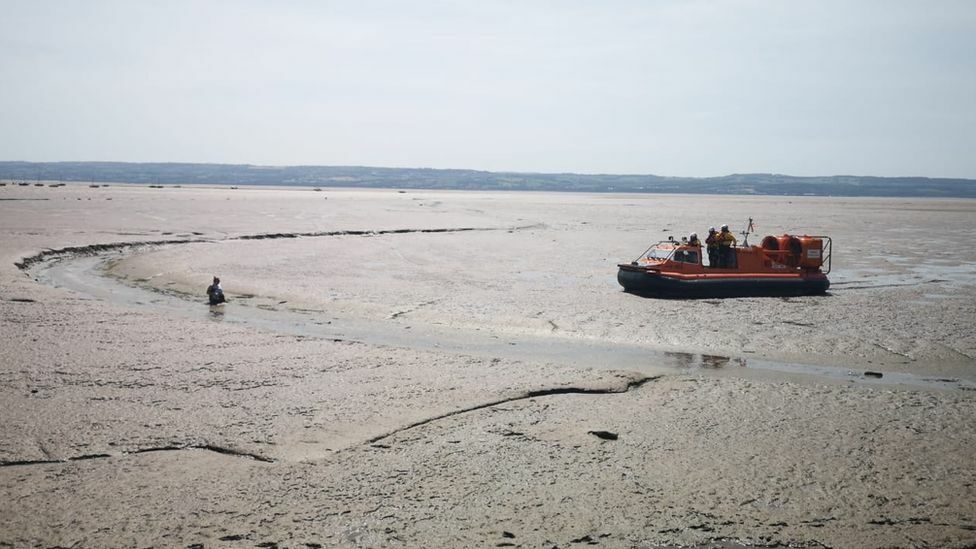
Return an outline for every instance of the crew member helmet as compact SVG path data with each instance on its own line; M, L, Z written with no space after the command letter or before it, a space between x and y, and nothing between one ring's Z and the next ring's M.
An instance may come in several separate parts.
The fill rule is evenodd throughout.
M723 224L721 227L722 230L724 231L729 229L729 226L727 224Z

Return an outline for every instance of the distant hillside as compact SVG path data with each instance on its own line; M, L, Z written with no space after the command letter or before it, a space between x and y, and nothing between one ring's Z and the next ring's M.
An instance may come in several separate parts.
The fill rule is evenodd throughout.
M590 192L791 195L903 197L957 197L976 198L976 179L935 179L919 177L873 177L851 176L799 177L775 174L738 174L712 178L666 177L652 175L572 174L546 174L443 169L381 168L333 166L267 166L175 163L65 162L0 162L0 179L22 181L47 180L149 184L266 185L418 189L511 190Z

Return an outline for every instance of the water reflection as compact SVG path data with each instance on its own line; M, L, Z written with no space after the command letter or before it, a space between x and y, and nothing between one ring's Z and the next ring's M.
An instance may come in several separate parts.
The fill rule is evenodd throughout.
M718 355L701 354L681 352L664 352L664 355L675 364L678 368L685 369L717 369L729 367L747 367L748 362L745 358L730 357Z
M224 307L222 303L218 305L209 305L209 315L212 320L218 321L222 321L224 318Z

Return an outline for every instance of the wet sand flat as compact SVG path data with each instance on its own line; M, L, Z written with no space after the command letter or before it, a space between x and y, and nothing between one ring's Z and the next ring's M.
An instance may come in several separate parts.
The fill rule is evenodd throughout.
M0 187L0 206L0 340L0 393L6 418L0 436L0 545L328 546L571 546L585 542L620 547L726 542L842 546L965 546L976 542L973 447L976 370L976 252L950 236L968 234L976 201L869 199L274 189L87 187ZM620 292L615 264L630 260L655 240L721 224L742 225L753 216L761 234L789 232L830 235L835 239L831 294L817 297L680 301L644 299ZM214 273L222 277L230 303L212 311L200 295ZM818 375L816 368L771 373L749 366L750 361L819 366L850 377ZM889 382L900 375L943 382L911 387ZM25 257L76 246L21 270ZM888 374L878 382L863 378L865 370ZM101 245L161 243L96 249Z

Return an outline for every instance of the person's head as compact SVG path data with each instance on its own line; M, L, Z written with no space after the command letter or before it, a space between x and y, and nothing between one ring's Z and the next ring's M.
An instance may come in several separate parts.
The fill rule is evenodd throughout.
M709 227L708 232L711 233L715 233L716 231L715 227Z
M721 227L721 231L723 232L727 232L729 231L729 227L727 224L723 224Z
M220 279L218 277L214 276L213 278L213 282L214 284L218 284L220 283Z
M690 240L694 240L698 239L698 237L697 233L694 232L690 234L689 239Z

